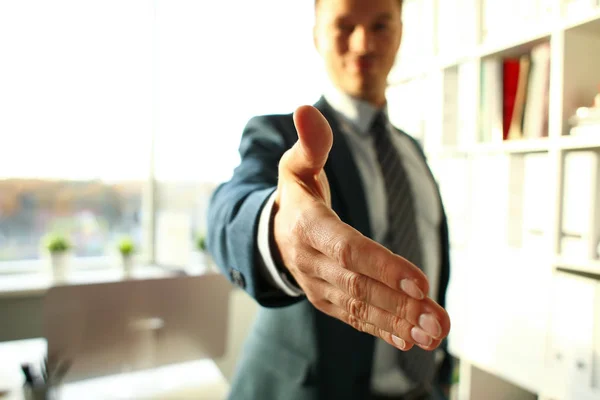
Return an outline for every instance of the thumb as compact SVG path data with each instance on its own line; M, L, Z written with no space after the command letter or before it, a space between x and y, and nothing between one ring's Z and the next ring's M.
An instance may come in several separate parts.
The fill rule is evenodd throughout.
M301 106L294 112L294 121L298 134L299 139L289 152L286 165L292 173L298 176L316 175L322 170L326 162L333 143L333 136L331 128L329 124L322 114L315 108L311 106Z

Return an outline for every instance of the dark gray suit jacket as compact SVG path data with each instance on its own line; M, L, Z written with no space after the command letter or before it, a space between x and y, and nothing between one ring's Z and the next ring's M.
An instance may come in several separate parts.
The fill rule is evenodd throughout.
M217 264L233 283L243 288L262 306L248 340L232 384L231 398L237 400L364 399L368 398L372 362L375 344L374 337L357 331L346 324L319 311L304 297L290 297L270 286L259 269L257 260L260 256L256 245L258 224L262 207L277 185L278 165L280 158L298 139L291 114L256 117L250 120L243 133L240 147L241 163L235 170L232 179L218 187L211 200L208 213L208 247ZM334 142L325 169L331 187L332 207L342 220L368 237L372 236L364 192L356 165L328 103L323 98L315 105L329 121L334 134ZM449 275L449 243L445 213L440 228L442 243L442 266L438 297L443 307ZM438 378L443 381L449 382L451 364L445 362Z

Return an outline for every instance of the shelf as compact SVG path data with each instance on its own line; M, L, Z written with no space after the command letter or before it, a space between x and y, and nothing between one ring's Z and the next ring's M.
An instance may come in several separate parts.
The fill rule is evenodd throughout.
M569 17L565 18L561 28L567 31L574 31L584 33L589 33L600 37L600 7L596 7L596 9L590 11L590 13L583 16L579 15L574 17Z
M411 64L404 64L400 63L394 66L389 76L388 87L398 86L411 81L422 78L434 70L431 66L437 66L436 57L429 57L418 62Z
M555 268L563 271L596 276L596 279L600 279L600 260L583 260L579 261L575 260L571 260L564 258L558 257L554 262L554 266Z
M550 40L553 30L552 26L548 24L545 24L534 30L530 34L524 35L519 35L519 39L513 40L506 42L499 43L496 41L489 43L485 43L481 45L476 53L476 57L484 58L497 57L501 58L512 57L518 57L528 52L537 45Z
M505 141L499 145L505 153L510 153L543 152L548 151L550 146L550 142L548 138L540 138L538 139L526 139Z
M426 154L428 158L438 158L442 159L447 158L456 158L463 157L467 156L470 152L468 147L462 146L446 146L434 149L426 150Z
M485 58L492 57L510 57L522 55L536 45L549 40L553 33L563 31L574 31L591 34L600 37L600 7L599 7L584 16L579 15L574 17L567 18L563 18L558 25L549 21L542 24L527 34L520 34L516 40L511 40L505 43L498 43L497 39L489 43L485 43L481 45L476 53L475 57Z
M526 139L505 141L501 143L481 143L473 145L471 152L476 153L521 153L544 152L548 151L550 147L550 142L548 138L542 138L538 139Z
M458 146L445 148L433 151L430 153L440 156L472 154L501 153L525 153L546 152L556 148L564 150L587 149L600 149L600 135L564 136L557 140L550 139L546 137L537 139L526 139L505 141L501 143L480 143L469 146Z
M600 153L600 133L579 130L579 135L566 135L569 119L578 108L591 105L600 83L600 3L595 0L596 7L568 16L559 16L564 1L497 2L476 0L462 3L457 26L471 26L460 47L448 46L426 62L420 58L422 91L422 136L427 156L440 186L451 226L451 236L465 257L456 262L455 284L449 287L449 301L460 316L461 329L450 338L457 356L536 394L546 393L558 398L551 385L547 367L547 356L552 354L554 341L545 342L538 339L547 336L554 340L556 313L553 300L556 272L580 277L600 285L600 259L581 259L576 251L570 253L559 237L569 224L571 214L589 224L589 237L597 241L598 196L594 190L586 191L594 177L587 177L593 169L582 161L572 168L568 155L577 149ZM532 133L523 139L503 141L501 132L505 116L503 59L529 56L531 62L522 118L523 132ZM482 326L496 323L507 328L490 335L481 326L481 314L491 310L493 315ZM478 268L483 263L495 265L507 274L493 275ZM497 302L503 287L512 287L514 294L509 301ZM534 298L535 319L522 307L523 299ZM543 113L543 127L539 120L525 128L523 115L536 116ZM535 288L508 278L516 273L523 277L522 282L536 282ZM417 71L395 75L406 84ZM584 180L581 192L570 184ZM549 43L550 47L534 52L540 45ZM510 326L519 326L519 333L511 332ZM465 11L472 6L478 7L473 14ZM574 201L565 201L566 194L573 195ZM582 0L578 3L592 4L592 0ZM443 37L441 43L455 43ZM556 255L557 248L565 252ZM589 255L581 250L582 258ZM539 137L543 131L548 137Z
M408 68L403 68L395 74L392 72L391 86L399 85L424 76L432 72L446 69L471 60L497 57L502 58L519 56L529 51L538 44L549 41L553 33L565 30L592 34L600 37L600 8L592 11L590 15L567 18L563 18L559 24L548 21L541 24L526 35L518 35L515 39L504 42L497 40L482 44L472 51L463 50L458 52L460 56L449 56L445 54L441 56L434 56Z
M439 57L432 57L427 61L408 67L402 68L401 70L393 72L390 76L389 86L398 86L409 82L413 80L422 78L432 73L440 71L457 66L472 59L472 57L467 54L473 54L472 52L456 57L451 57L447 56Z
M590 135L572 136L568 135L562 136L558 142L560 149L568 150L575 149L587 149L600 148L600 134L596 135Z
M469 145L446 146L438 148L432 149L426 151L428 157L438 157L442 158L455 157L461 157L469 155L496 153L506 153L510 154L517 153L532 153L547 152L552 148L551 141L547 138L541 138L539 139L527 139L506 141L501 143L481 143ZM577 141L578 146L574 146L573 148L579 148L600 147L600 143L590 141L590 143Z
M451 68L457 66L462 63L470 60L473 58L468 54L472 54L472 52L463 52L460 56L456 57L451 57L446 55L446 56L438 58L437 62L439 70L445 70L443 69Z

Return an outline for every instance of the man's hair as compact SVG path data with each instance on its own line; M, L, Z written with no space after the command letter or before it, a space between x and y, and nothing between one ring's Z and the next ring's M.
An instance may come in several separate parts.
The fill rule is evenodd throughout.
M320 0L315 0L314 2L315 10L317 6ZM402 6L403 0L397 0L400 6Z

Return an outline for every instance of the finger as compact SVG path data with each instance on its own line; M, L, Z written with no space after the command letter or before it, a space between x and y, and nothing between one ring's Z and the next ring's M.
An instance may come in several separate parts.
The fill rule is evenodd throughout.
M430 351L434 350L440 346L442 340L436 339L432 339L428 344L424 344L414 341L412 336L405 336L392 331L387 330L380 327L367 321L361 320L343 308L331 302L329 302L322 311L352 326L359 331L365 332L383 339L390 344L404 351L410 350L415 345L425 350Z
M425 329L419 325L419 318L416 318L417 322L412 322L407 318L391 313L366 302L350 296L324 281L313 283L313 287L329 302L344 310L350 315L360 321L363 321L387 332L389 332L411 344L416 344L424 348L435 348L434 339L439 345L439 341L442 337L441 326L437 325L435 335ZM411 308L419 315L421 312L421 306L418 301L411 299L404 295L400 295L408 301L414 303ZM414 321L415 318L410 318Z
M287 152L282 159L281 166L296 175L303 178L313 176L319 173L326 163L333 141L333 135L329 123L317 109L311 106L303 106L298 108L294 114L294 121L299 138L295 145Z
M372 278L395 290L401 290L415 299L423 299L429 291L429 284L426 276L419 268L405 259L391 252L383 246L364 236L355 229L344 223L337 216L324 212L312 214L306 222L307 231L312 233L305 236L309 246L330 258L343 268Z
M412 343L406 341L401 338L396 336L391 333L364 321L358 319L341 308L331 303L330 303L323 306L321 310L327 314L346 323L359 331L367 333L382 339L391 345L403 351L407 351L414 347Z
M314 267L318 276L332 286L332 288L322 288L324 295L332 302L352 314L385 330L399 334L405 339L410 336L414 341L426 346L430 344L432 339L441 339L449 333L450 323L448 314L441 306L429 298L420 301L394 290L371 278L335 266L331 262L322 256L314 258ZM376 307L381 312L371 313L368 306ZM368 314L370 318L364 318L364 314Z

